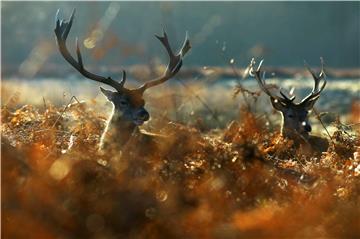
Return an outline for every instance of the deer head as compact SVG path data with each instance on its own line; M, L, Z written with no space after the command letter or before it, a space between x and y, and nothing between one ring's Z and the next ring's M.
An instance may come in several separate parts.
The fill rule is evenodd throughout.
M295 96L288 96L280 90L280 96L274 94L270 91L270 87L265 82L265 71L263 74L261 71L261 67L263 60L259 63L259 65L256 70L254 68L255 62L253 58L250 64L250 69L251 75L255 77L261 90L269 96L272 104L273 108L280 112L282 115L283 120L282 125L281 132L284 136L289 137L298 136L307 137L311 131L311 126L308 119L308 116L317 100L319 99L321 93L325 87L327 82L326 83L324 68L324 63L322 58L320 58L321 62L321 70L318 76L310 68L305 61L305 65L308 70L311 74L314 80L314 85L311 93L298 103L294 103ZM323 84L319 88L319 84L323 79Z
M66 46L66 40L70 31L73 22L75 11L74 9L69 20L59 20L58 17L59 9L56 15L56 26L54 31L56 36L58 47L60 52L66 61L85 77L92 80L103 83L111 87L116 91L107 90L100 87L101 91L114 106L114 115L121 116L122 120L137 126L142 124L149 119L149 114L144 107L145 103L143 96L145 90L157 85L161 84L173 77L180 69L182 65L182 60L185 55L191 48L190 43L186 36L184 43L178 54L174 54L170 46L166 32L164 32L162 37L156 36L164 46L169 56L169 62L163 75L156 79L147 82L135 89L129 89L124 87L126 80L126 72L123 71L122 79L119 82L114 80L110 77L105 77L94 74L88 71L84 67L83 62L77 38L76 41L76 46L77 60L72 57Z

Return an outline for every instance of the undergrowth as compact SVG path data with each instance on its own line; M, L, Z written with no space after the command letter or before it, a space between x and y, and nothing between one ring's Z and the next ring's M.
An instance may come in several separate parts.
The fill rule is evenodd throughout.
M306 150L267 128L263 120L244 110L239 118L222 131L204 133L194 127L172 122L163 122L157 133L162 135L147 144L136 135L121 151L115 149L100 153L97 148L106 118L86 104L78 103L66 108L47 105L44 109L28 105L17 107L3 106L1 110L2 154L2 237L7 238L225 238L360 238L360 139L357 132L340 122L336 122L337 129L329 141L327 152L318 152L316 148Z

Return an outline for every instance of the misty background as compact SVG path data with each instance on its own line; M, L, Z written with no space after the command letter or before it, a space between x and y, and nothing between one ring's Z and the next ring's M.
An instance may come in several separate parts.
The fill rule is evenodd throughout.
M79 38L81 49L86 66L120 67L133 64L148 64L152 61L166 63L166 54L153 34L161 34L163 27L167 31L173 48L180 48L187 30L193 47L186 59L186 66L222 66L227 64L227 59L234 58L238 67L246 66L252 56L266 58L266 65L302 67L304 58L311 64L319 65L319 56L323 56L328 66L339 68L359 67L360 63L359 39L360 35L360 2L355 2L3 2L1 7L2 15L1 27L2 35L2 74L13 74L24 71L30 59L38 58L38 71L51 66L69 68L57 51L53 32L56 12L60 8L59 18L68 18L73 8L76 8L75 20L67 41L69 47L74 54L75 37Z

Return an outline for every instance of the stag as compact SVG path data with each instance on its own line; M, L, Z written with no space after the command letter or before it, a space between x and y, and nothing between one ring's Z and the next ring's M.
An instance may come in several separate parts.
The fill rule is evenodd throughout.
M56 36L58 48L61 54L66 61L80 73L85 77L94 81L100 82L113 88L115 91L105 89L100 87L101 92L104 94L108 101L112 102L113 108L112 112L107 122L105 129L102 134L99 148L104 149L111 144L115 144L120 147L127 143L132 136L139 131L139 127L150 118L148 111L144 108L145 102L143 96L144 92L148 89L163 83L176 75L181 68L184 55L190 50L191 46L187 36L179 52L176 55L171 49L166 32L164 31L162 36L156 36L165 48L169 57L169 61L166 69L162 76L149 81L134 89L129 89L124 86L126 81L126 73L124 70L120 81L113 80L111 77L105 77L92 73L85 69L79 47L78 41L76 38L76 47L77 61L69 52L66 45L66 40L71 29L75 13L75 8L68 20L61 20L58 18L59 10L56 15L56 25L54 31Z
M321 57L321 70L318 75L305 63L306 68L311 74L314 81L314 85L312 91L298 103L294 103L295 95L287 96L280 88L280 96L273 94L270 90L271 86L266 84L265 79L265 73L261 73L261 67L263 60L258 65L257 69L254 68L255 63L254 58L250 64L251 68L250 73L256 80L261 90L269 96L272 105L274 109L280 112L282 116L281 133L284 137L295 139L301 138L302 139L309 140L309 133L311 132L312 128L309 122L309 113L313 109L314 105L319 98L327 82L325 78L324 65L323 59ZM319 84L323 81L322 85Z

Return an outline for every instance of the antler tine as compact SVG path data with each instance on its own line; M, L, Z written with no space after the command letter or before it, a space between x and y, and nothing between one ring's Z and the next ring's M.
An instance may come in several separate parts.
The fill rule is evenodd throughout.
M164 46L167 51L167 53L168 53L170 57L174 57L174 55L171 49L170 43L169 43L167 34L163 29L163 37L156 35L155 36Z
M301 104L310 100L314 100L318 98L325 87L327 83L326 79L326 75L324 69L324 61L322 57L320 57L321 67L321 69L319 75L317 76L307 63L308 62L304 61L305 66L309 72L310 72L313 77L314 81L314 85L312 90L310 94L303 99L300 104ZM322 80L324 81L321 87L319 89L319 85L321 81Z
M290 102L292 102L295 98L295 96L293 96L290 98L289 98L283 93L281 89L280 88L280 93L283 98L279 97L278 96L271 93L266 85L265 78L265 72L263 72L263 76L261 78L261 67L264 60L261 60L257 68L258 69L254 71L254 69L255 61L253 57L250 64L250 75L254 76L258 83L258 84L262 91L272 98L285 103Z
M118 83L122 86L120 87L124 87L124 85L126 81L126 72L124 69L122 72L122 80Z
M185 55L191 48L190 42L188 38L188 34L186 32L186 36L183 45L180 50L178 54L175 55L172 50L166 33L167 32L163 31L163 37L155 35L160 41L165 48L169 56L169 62L163 76L145 83L137 89L135 89L141 93L142 93L147 89L152 87L163 83L168 80L176 74L180 69L182 65L182 60Z
M312 75L315 82L314 86L313 91L317 92L319 89L318 87L321 80L324 79L324 85L326 82L325 78L326 76L324 70L324 61L322 57L320 57L321 67L321 69L319 75L317 76L313 70L310 67L306 61L304 61L305 66L307 69L311 74Z
M254 76L254 77L257 81L259 86L263 92L267 94L269 96L275 99L280 99L277 96L272 94L266 86L265 79L265 72L263 72L263 77L261 77L261 67L264 60L261 60L256 70L254 70L255 61L253 57L250 64L250 75Z
M295 100L295 99L297 97L293 96L289 98L286 96L287 95L283 93L281 89L280 88L280 93L283 98L287 101L291 102Z
M114 80L110 77L103 77L92 73L86 70L84 67L81 54L80 49L78 42L78 39L76 39L76 47L77 61L74 59L68 50L66 44L66 40L71 29L76 10L74 9L69 19L70 20L59 20L58 16L59 14L59 10L57 11L56 16L56 25L54 30L57 40L57 44L60 52L66 61L68 62L78 71L84 76L89 79L103 83L113 87L120 92L127 90L123 86L125 82L126 74L124 72L122 81L120 83Z

